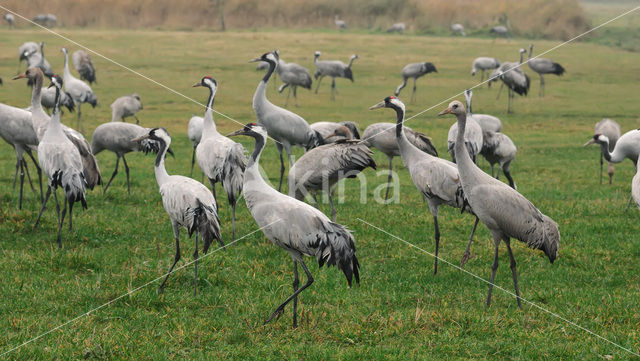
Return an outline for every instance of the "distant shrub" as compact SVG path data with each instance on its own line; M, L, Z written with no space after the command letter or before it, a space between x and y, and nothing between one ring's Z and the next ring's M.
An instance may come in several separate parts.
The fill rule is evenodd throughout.
M222 20L221 13L228 28L278 27L284 28L333 27L333 17L337 14L352 28L384 29L393 23L402 21L408 25L409 29L420 33L447 31L452 23L462 23L470 33L487 32L489 28L509 18L512 34L533 37L567 39L588 30L590 25L584 11L577 0L423 0L188 0L79 0L4 0L4 5L31 19L37 13L45 12L56 14L62 25L86 27L90 26L128 28L220 29Z

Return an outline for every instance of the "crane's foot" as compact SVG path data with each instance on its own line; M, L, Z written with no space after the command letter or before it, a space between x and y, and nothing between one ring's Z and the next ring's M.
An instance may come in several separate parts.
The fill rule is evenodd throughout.
M471 258L471 256L469 252L465 252L461 260L460 267L461 269L467 261Z
M265 325L275 318L278 319L281 317L284 312L284 307L282 306L278 307L271 315L263 324L264 325Z

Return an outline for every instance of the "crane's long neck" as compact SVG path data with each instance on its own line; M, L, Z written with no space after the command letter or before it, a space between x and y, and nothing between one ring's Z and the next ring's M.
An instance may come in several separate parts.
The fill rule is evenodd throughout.
M472 110L471 106L472 102L472 97L469 93L465 92L465 96L467 109L467 114L470 115L472 114Z
M71 76L69 69L68 60L68 52L64 52L64 66L63 75L66 83Z
M520 52L520 57L519 64L522 64L523 62L523 52Z
M41 93L43 82L43 77L40 73L35 76L33 87L32 90L31 103L31 107L32 111L42 111L41 100Z
M351 67L353 63L356 58L357 57L351 57L348 65L347 68L350 68Z
M45 56L44 53L44 44L42 41L40 44L40 52L41 54L40 63L38 64L43 65L44 65Z
M254 94L253 101L253 108L258 116L261 108L269 103L266 97L266 85L270 78L276 67L276 63L270 60L266 60L269 64L269 68L263 78L258 85Z
M600 143L602 153L605 159L609 162L613 161L612 160L612 158L611 154L609 150L609 143L608 139L601 142Z
M467 116L465 112L461 114L456 114L457 116L458 127L455 145L454 150L455 148L456 161L460 174L467 173L467 174L471 172L475 166L468 153L465 143L464 135L465 133L467 121Z
M314 56L314 64L317 65L319 56L320 55L316 54Z
M51 119L49 125L47 129L47 133L54 134L56 133L63 134L62 126L60 120L60 105L61 89L56 86L54 106L52 113Z
M213 119L213 112L212 108L217 88L209 87L210 91L210 94L207 102L203 125L203 137L208 137L206 136L218 134L216 126Z
M157 182L160 187L168 180L169 176L166 170L165 165L165 159L167 151L170 145L170 139L168 143L163 139L159 139L158 142L160 147L155 163L155 169L154 169Z
M530 50L528 56L528 60L530 60L532 56L533 48L533 44L530 46Z
M247 191L255 187L262 188L266 187L270 188L266 183L262 177L259 170L259 162L260 156L262 152L266 145L266 138L260 134L255 135L251 135L255 138L255 145L254 150L249 159L247 165L244 176L244 190Z
M403 126L405 114L405 109L402 107L394 105L392 108L396 111L397 118L396 121L396 137L398 145L400 149L401 153L414 146L409 142L405 135L404 131Z

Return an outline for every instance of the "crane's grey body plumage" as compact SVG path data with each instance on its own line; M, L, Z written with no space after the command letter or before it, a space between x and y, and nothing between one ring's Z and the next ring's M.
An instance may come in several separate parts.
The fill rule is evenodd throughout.
M477 161L477 157L483 147L483 130L479 123L475 119L474 117L468 117L467 125L464 136L465 142L465 146L470 156L474 163ZM456 162L455 146L458 130L458 123L456 122L450 127L447 138L448 150L454 163ZM468 90L468 94L466 95L470 104L472 93Z
M560 76L564 74L565 70L560 64L552 61L552 60L544 58L531 58L532 56L534 46L535 45L531 44L527 63L530 68L539 75L540 79L540 86L539 95L544 97L544 74L552 74Z
M640 159L636 164L636 173L633 178L632 181L632 196L637 206L640 208Z
M515 93L522 96L527 96L530 86L530 78L522 69L519 65L522 64L523 54L527 51L524 49L520 49L520 63L512 62L506 62L501 65L497 73L505 86L509 89L508 95L508 113L512 113L512 103Z
M500 67L500 62L498 59L489 57L479 57L473 60L471 75L474 76L477 71L481 71L481 83L484 79L486 71L491 71Z
M136 124L140 124L136 114L143 109L140 97L137 93L132 93L134 94L122 96L118 98L110 105L112 112L112 117L111 122L119 120L125 121L125 118L133 116L136 120Z
M55 88L43 88L41 92L41 104L45 109L50 110L54 107L55 95ZM75 111L75 104L69 93L62 91L60 95L61 95L61 105L67 108L71 112Z
M466 35L463 24L455 23L453 24L452 24L450 28L453 33L455 34L459 34L463 36L467 36Z
M316 69L314 76L317 80L315 92L317 94L321 81L325 76L331 77L332 81L331 90L332 88L331 99L335 99L335 78L340 77L349 79L353 82L354 80L351 68L353 61L359 57L354 53L350 58L349 64L345 64L344 62L337 60L317 60L321 55L321 51L316 51L314 55L314 62Z
M615 148L615 146L621 134L621 128L619 124L615 121L608 118L604 118L595 124L594 134L602 134L606 136L609 140L608 149L611 153ZM615 170L612 162L607 162L608 166L609 184L612 184L612 180ZM602 152L599 152L600 156L600 184L602 184L603 172L603 160L604 156ZM596 142L593 138L583 145L587 146Z
M276 106L267 99L266 94L267 83L277 65L277 56L273 53L267 53L262 56L262 60L270 62L270 67L263 79L259 83L254 94L253 101L253 108L259 122L264 125L268 132L269 136L276 141L276 147L280 156L281 170L280 180L278 189L281 189L282 182L284 171L284 161L282 155L283 148L288 156L290 168L294 164L291 154L291 150L292 146L299 146L307 150L311 149L324 143L321 136L309 126L309 124L300 116L286 109Z
M508 180L511 187L517 189L516 185L511 176L510 171L510 166L516 155L517 149L514 143L507 135L500 132L484 131L483 134L483 146L480 153L489 163L491 167L491 175L494 176L494 165L497 163L502 170L505 176ZM495 176L498 178L499 170Z
M386 31L389 33L397 32L397 33L401 34L405 31L406 27L405 23L401 22L397 22L399 23L395 23L388 28L387 29Z
M3 15L3 18L7 23L10 29L14 27L15 19L12 13L7 13Z
M18 72L20 72L20 68L22 61L27 61L29 55L37 53L39 49L39 45L37 43L33 42L25 42L18 48L19 62Z
M473 93L470 89L466 89L464 93L467 107L467 118L471 118L477 122L481 127L483 132L501 132L502 128L502 123L500 119L494 116L486 114L476 114L472 112L472 99Z
M343 136L334 136L327 139L330 135L334 134L335 130L342 126L347 127L351 133L354 139L360 139L360 133L357 125L355 122L347 121L337 123L333 122L317 122L310 125L311 128L318 133L323 138L325 143L332 143L337 141L347 139Z
M80 75L81 79L87 81L91 84L94 82L97 82L95 68L89 54L83 50L76 50L72 55L72 62L76 70Z
M557 223L539 211L529 200L512 188L487 174L477 167L464 151L463 140L463 134L459 132L456 141L456 150L459 155L457 164L461 183L465 196L477 217L485 224L493 236L494 244L494 260L486 305L490 305L492 289L498 265L498 246L501 241L505 242L510 256L513 281L519 308L521 303L516 274L516 263L510 245L510 239L515 238L525 243L532 248L542 250L547 256L552 264L556 260L560 239L560 235ZM461 102L455 100L439 115L448 114L455 114L460 129L464 130L467 122L465 109Z
M409 78L413 78L414 84L411 99L412 103L415 99L416 91L416 82L418 78L432 72L438 72L434 64L429 62L421 62L419 63L414 63L408 64L402 69L402 73L403 81L396 89L394 95L398 96L401 91L406 85Z
M278 60L278 65L276 69L278 76L283 83L278 89L279 94L286 88L289 87L287 98L285 102L286 107L290 95L293 90L294 99L297 107L297 87L299 86L311 90L312 80L311 75L308 69L301 66L295 63L286 63L280 57Z
M97 98L88 84L76 78L71 74L69 69L68 52L67 48L62 48L62 52L64 53L64 70L63 75L66 92L70 95L77 107L78 115L77 127L83 132L83 127L81 124L81 107L82 103L90 103L94 108L97 104Z
M271 187L265 182L259 171L259 159L266 142L267 131L265 127L254 124L248 125L232 135L248 135L254 137L256 141L254 150L249 160L245 173L243 189L243 193L247 206L256 222L266 236L271 242L289 252L294 261L294 293L281 304L266 322L268 322L284 310L284 306L292 300L294 301L293 309L294 313L293 326L297 327L297 295L313 283L313 278L303 261L303 254L313 257L317 260L320 267L327 263L327 266L336 265L345 275L350 286L354 277L359 283L359 264L357 259L354 239L348 229L341 225L333 222L325 215L317 209L292 197L282 194ZM307 283L298 289L298 282L297 263L300 263L307 275Z
M460 181L456 164L425 152L412 144L405 135L403 127L405 112L405 105L396 97L388 97L383 101L369 109L374 109L382 107L391 108L396 112L397 120L395 127L395 135L400 154L404 164L411 176L413 183L426 200L434 220L435 255L434 274L437 274L437 266L440 235L438 219L439 206L444 204L472 213L472 210L468 207ZM477 220L474 225L462 265L466 260L477 224Z

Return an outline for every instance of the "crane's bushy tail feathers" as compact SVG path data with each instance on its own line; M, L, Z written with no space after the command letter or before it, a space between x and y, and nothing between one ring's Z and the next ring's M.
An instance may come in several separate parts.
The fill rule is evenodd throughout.
M242 145L236 143L229 149L224 163L222 179L222 184L228 198L230 204L235 204L239 195L242 191L242 187L244 178L244 173L246 166L246 159Z
M557 63L553 63L553 69L552 73L560 76L564 74L565 70L561 65Z
M74 112L75 110L75 104L72 99L70 94L68 92L64 92L66 93L66 97L65 97L62 105L66 107L70 112Z
M346 68L344 71L344 77L351 80L353 83L354 81L354 80L352 72L350 68Z
M305 150L308 151L321 145L325 144L324 138L318 131L312 130L312 134L311 135L308 143L305 147Z
M51 186L56 187L60 187L64 190L66 199L75 202L81 202L83 209L87 209L87 205L85 197L85 187L86 183L82 173L75 171L65 171L59 170L54 173L51 182Z
M86 186L90 189L93 190L96 185L102 184L102 180L100 171L98 165L97 160L91 151L91 148L88 143L85 139L81 139L74 136L68 136L67 138L72 141L74 145L79 152L82 160L83 168L83 175L86 182Z
M139 142L139 150L143 152L145 155L151 153L156 154L158 153L160 148L160 144L156 141L148 138Z
M309 74L305 74L303 81L298 85L301 86L306 89L311 90L312 85L312 81L313 82L311 77Z
M557 223L549 217L540 213L541 218L533 225L526 241L527 246L536 249L542 250L549 259L552 264L556 259L560 241L560 235Z
M216 239L223 248L225 246L220 233L220 223L215 204L209 205L204 205L198 198L197 202L198 206L190 210L192 213L191 227L188 229L190 238L196 230L204 241L203 252L206 254L213 240Z
M431 138L419 132L415 132L416 138L418 140L419 140L416 145L419 149L426 153L430 154L437 157L438 155L437 151L431 140Z
M338 223L329 222L329 228L325 234L324 242L321 241L316 257L321 268L326 262L328 267L334 265L343 271L350 287L352 284L352 280L355 276L356 283L359 283L359 263L357 259L354 239L348 229Z

